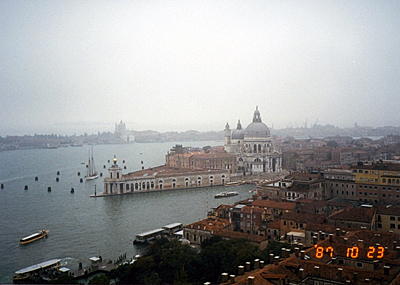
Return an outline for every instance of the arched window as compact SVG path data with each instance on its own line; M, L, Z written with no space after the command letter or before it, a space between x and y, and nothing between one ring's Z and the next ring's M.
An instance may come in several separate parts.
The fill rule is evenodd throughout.
M254 153L257 153L257 145L255 143L254 148Z
M258 147L258 151L260 154L261 150L261 144L259 144Z
M176 181L177 181L174 177L172 180L172 188L176 188Z
M159 189L163 189L163 180L159 180Z
M185 187L189 187L190 180L187 176L185 179Z

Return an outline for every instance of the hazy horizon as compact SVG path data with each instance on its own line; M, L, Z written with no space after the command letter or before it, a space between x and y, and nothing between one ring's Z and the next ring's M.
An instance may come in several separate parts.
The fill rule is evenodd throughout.
M123 120L130 130L179 131L221 131L228 122L233 129L239 119L244 128L251 122L254 110L258 106L263 122L276 129L315 124L331 124L344 129L355 125L376 127L399 126L400 114L397 109L400 91L400 16L400 2L396 1L221 1L169 1L53 0L1 0L0 5L0 93L2 98L0 108L0 136L48 133L67 135L113 131L115 123Z

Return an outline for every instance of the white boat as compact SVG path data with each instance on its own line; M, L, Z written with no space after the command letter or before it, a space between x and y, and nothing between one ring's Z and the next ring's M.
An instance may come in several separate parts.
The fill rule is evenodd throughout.
M244 184L244 181L240 180L236 181L234 181L226 183L225 186L235 186Z
M219 193L215 195L214 194L214 198L220 198L234 196L239 195L238 192L222 192L220 193Z
M50 230L39 230L39 231L35 233L21 239L19 243L22 244L26 244L37 240L42 238L46 237L49 231Z
M13 282L16 283L30 283L30 278L34 278L41 283L42 283L44 278L45 278L45 274L53 270L57 270L61 265L61 260L59 259L53 259L48 261L47 261L27 267L28 268L21 269L15 272L15 276L13 278Z
M93 156L93 145L92 148L92 152L91 154L89 149L89 156L87 168L87 174L85 177L86 180L90 180L97 179L99 176L98 172L96 171Z

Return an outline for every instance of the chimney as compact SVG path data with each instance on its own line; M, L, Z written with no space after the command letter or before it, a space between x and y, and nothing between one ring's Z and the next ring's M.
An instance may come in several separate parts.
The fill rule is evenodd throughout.
M291 251L289 247L287 250L286 248L286 257L289 257L290 255L290 251Z
M344 244L346 244L347 246L348 242L348 238L344 238Z
M264 268L265 262L266 261L261 260L259 264L260 269Z
M339 236L340 236L340 228L336 228L336 235Z
M259 265L260 261L259 259L255 259L254 262L254 269L259 269Z
M297 247L296 246L294 250L295 252L295 256L298 257L300 252L300 249Z
M250 262L246 262L246 272L251 271L250 268L251 270L251 263Z
M329 242L332 243L333 243L333 234L329 234Z
M360 248L363 248L364 247L364 243L362 239L359 239L358 242Z
M324 233L321 231L319 231L319 240L323 240L324 238Z
M305 251L303 250L301 250L300 253L301 260L304 260L305 258Z
M299 271L301 279L302 280L304 280L306 276L306 272L305 272L304 268L300 268Z
M279 265L279 259L280 257L279 256L275 256L274 259L274 263L275 265Z
M331 260L331 264L336 265L336 257L332 257Z
M375 243L379 243L380 241L380 234L375 234Z
M298 247L300 248L301 251L303 248L303 243L298 243Z
M393 242L393 250L396 250L397 245L397 241L395 239Z
M314 235L312 238L313 239L313 243L314 245L317 244L318 237Z
M222 283L224 283L228 281L228 273L222 273L221 275L221 279Z
M353 284L356 285L358 284L358 273L356 272L353 273L354 279L353 280Z
M238 268L238 275L243 275L244 273L244 266L243 265L239 265Z
M338 278L339 282L342 282L343 270L343 268L338 268Z
M248 283L249 285L253 285L254 283L254 281L255 277L253 276L248 276Z
M385 276L389 276L389 274L390 266L385 265L383 268L384 268L384 274Z
M318 277L320 276L320 267L318 266L314 266L315 272L315 276Z
M396 246L397 259L398 258L400 258L400 246Z
M234 284L235 282L235 275L230 275L230 284Z
M281 254L283 258L286 258L286 248L282 248L281 250Z
M268 263L272 264L274 259L274 254L270 253L269 258L270 256L270 262Z
M374 269L375 270L377 270L379 267L379 260L375 260L373 261Z

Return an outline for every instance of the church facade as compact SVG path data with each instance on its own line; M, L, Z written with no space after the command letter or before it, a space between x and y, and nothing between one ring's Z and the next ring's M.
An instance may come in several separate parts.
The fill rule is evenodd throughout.
M270 131L266 124L262 122L258 107L257 106L254 114L252 123L249 124L246 129L243 129L239 119L236 130L231 131L229 124L227 123L225 127L225 140L224 145L226 152L230 153L235 155L237 160L237 170L244 175L255 175L263 173L277 173L282 171L282 154L274 149L270 135Z

